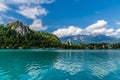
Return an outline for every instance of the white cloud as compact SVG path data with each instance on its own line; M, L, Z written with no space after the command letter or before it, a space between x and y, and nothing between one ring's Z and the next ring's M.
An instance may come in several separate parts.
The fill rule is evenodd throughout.
M48 4L54 2L54 0L0 0L0 1L5 3L8 4Z
M92 34L96 34L103 33L105 31L105 27L107 24L108 23L104 20L100 20L98 21L96 22L98 23L95 23L89 26L85 29L85 31Z
M61 37L59 38L69 36L78 35L87 35L100 34L110 36L118 36L119 33L120 35L120 29L114 30L116 29L106 27L108 22L104 20L100 20L95 23L89 26L84 29L79 28L74 26L70 26L67 28L65 28L59 29L53 32L53 34L54 34L59 37Z
M116 30L114 34L115 34L115 36L120 38L120 28Z
M53 32L53 34L57 35L58 37L62 37L75 35L80 35L82 31L82 29L74 26L70 26L67 28L58 29L58 30Z
M6 5L2 2L0 2L0 11L2 11L6 12L7 9L8 11L8 6Z
M112 28L108 29L105 30L105 35L110 36L115 36L116 34L115 30Z
M101 20L97 21L97 23L95 23L89 26L85 29L85 33L89 33L90 35L95 34L101 34L109 36L115 36L116 34L115 30L112 28L108 28L106 27L108 22L104 20Z
M112 28L109 29L108 30L107 28L106 33L110 33L114 32L114 29Z
M118 33L120 33L120 28L115 31Z
M18 12L18 13L23 14L21 15L28 17L26 18L36 19L37 17L38 16L47 15L47 13L46 9L45 9L40 6L31 7L25 6L20 6Z
M42 25L42 21L37 19L35 19L32 24L31 26L30 24L30 29L37 31L44 30L48 29L47 28L47 27Z
M45 30L48 28L42 25L42 20L37 17L39 17L47 15L47 10L40 5L43 4L48 4L53 2L55 0L35 0L37 1L33 0L25 0L27 1L23 0L19 0L15 1L17 0L11 0L17 4L18 3L22 4L22 6L20 5L18 9L20 10L17 10L17 12L24 16L33 20L33 22L31 26L30 27L31 29L36 31Z
M100 20L98 21L96 22L98 23L95 23L87 27L86 30L90 30L94 29L103 28L106 24L107 26L107 22L104 20Z
M107 37L108 36L111 36L120 37L120 28L116 30L112 29L105 30L109 32L106 32Z
M103 34L106 30L106 28L102 27L104 28L95 29L91 30L92 31L88 33L95 34Z

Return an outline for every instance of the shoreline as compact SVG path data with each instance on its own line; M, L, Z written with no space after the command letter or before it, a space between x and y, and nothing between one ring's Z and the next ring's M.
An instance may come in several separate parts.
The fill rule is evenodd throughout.
M23 51L27 50L25 51L29 50L33 50L44 51L48 51L46 50L50 51L55 50L59 50L63 51L66 50L79 51L103 51L116 50L120 50L120 49L0 49L0 51L5 50L14 50L12 51L21 50L25 50Z

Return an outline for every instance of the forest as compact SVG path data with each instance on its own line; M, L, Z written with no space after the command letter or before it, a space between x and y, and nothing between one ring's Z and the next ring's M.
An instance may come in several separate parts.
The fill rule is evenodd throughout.
M61 43L59 39L54 35L47 33L40 32L34 31L31 30L31 32L27 34L24 35L24 36L17 32L9 26L0 25L0 48L4 49L8 48L6 49L19 49L34 48L51 48L55 47L57 48Z

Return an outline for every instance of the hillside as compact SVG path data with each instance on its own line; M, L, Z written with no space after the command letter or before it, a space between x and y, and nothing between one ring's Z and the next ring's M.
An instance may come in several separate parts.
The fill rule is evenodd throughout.
M21 48L19 49L26 48L55 48L60 47L58 46L62 43L60 41L55 35L47 33L33 31L29 29L29 26L23 25L22 22L17 21L15 22L11 22L6 25L7 26L1 25L0 26L0 48L9 48L7 49L11 48L9 49L14 48Z

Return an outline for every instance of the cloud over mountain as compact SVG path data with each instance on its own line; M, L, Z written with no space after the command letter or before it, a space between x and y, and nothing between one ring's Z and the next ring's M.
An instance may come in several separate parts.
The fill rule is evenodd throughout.
M95 23L90 25L83 29L82 29L78 27L73 26L69 26L66 28L62 28L55 31L52 33L54 34L61 38L62 37L71 36L75 35L73 36L78 35L89 35L100 34L110 36L116 36L120 33L120 29L115 30L115 29L107 27L108 26L108 22L104 20L99 20Z

